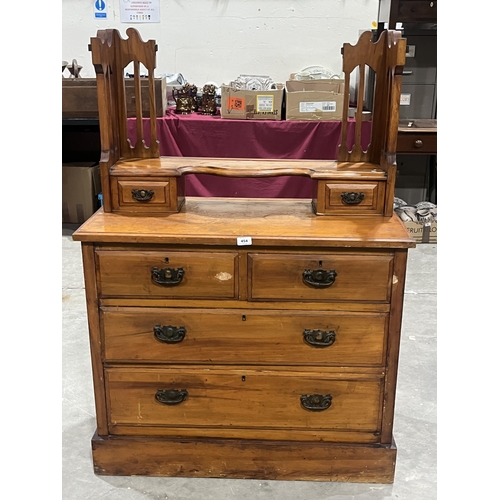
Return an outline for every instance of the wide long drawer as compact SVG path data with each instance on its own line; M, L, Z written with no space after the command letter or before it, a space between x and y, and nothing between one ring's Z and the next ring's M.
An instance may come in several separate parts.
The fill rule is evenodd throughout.
M393 256L385 254L366 254L308 255L251 253L248 257L248 264L251 281L248 297L253 300L358 301L374 301L389 302L390 296L393 262Z
M158 251L121 251L105 250L96 252L98 268L98 279L101 296L191 298L233 298L237 296L238 272L237 260L238 252L206 252Z
M382 395L382 376L316 374L296 372L264 371L237 369L220 371L200 368L167 369L129 368L119 368L106 369L106 386L109 414L109 425L116 426L206 427L229 427L279 429L294 429L375 432L379 431Z
M342 365L382 365L384 361L388 315L384 313L348 313L317 311L204 309L149 308L109 308L100 310L104 334L104 353L106 361L214 363L319 365L331 366Z

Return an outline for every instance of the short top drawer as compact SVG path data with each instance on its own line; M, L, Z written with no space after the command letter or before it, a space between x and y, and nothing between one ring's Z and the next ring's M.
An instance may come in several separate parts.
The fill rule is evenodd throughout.
M386 186L386 179L382 180L367 180L357 182L353 181L341 182L343 181L318 181L318 196L315 202L315 211L317 215L362 216L379 214L383 214Z
M249 288L249 299L255 300L353 301L375 301L388 302L390 298L393 256L385 254L346 254L330 255L256 254L249 254L249 271L251 278Z
M201 252L137 251L124 251L104 250L97 252L98 278L101 296L143 297L190 298L233 298L237 296L237 252L219 252L205 253Z
M112 177L110 178L112 206L113 211L132 213L148 213L157 214L177 212L184 199L182 185L182 181L177 182L177 178L125 178Z

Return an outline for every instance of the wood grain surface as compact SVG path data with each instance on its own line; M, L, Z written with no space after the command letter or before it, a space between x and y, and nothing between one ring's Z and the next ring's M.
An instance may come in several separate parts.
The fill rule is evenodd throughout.
M302 246L336 248L341 247L360 248L410 248L416 245L399 218L395 215L390 218L371 216L354 218L350 217L318 217L313 213L310 200L231 199L187 197L185 206L181 212L159 217L136 217L130 217L118 214L104 213L101 209L76 230L73 235L74 240L109 243L153 243L219 245L229 245L236 249L238 237L252 237L252 245L297 247Z

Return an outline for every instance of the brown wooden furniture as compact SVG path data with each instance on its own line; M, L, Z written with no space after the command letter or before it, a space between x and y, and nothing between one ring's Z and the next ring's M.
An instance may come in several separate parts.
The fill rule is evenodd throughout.
M431 119L415 119L413 120L401 120L398 129L397 154L412 154L437 155L437 120Z
M395 29L398 22L405 23L426 23L437 22L437 0L380 0L379 7L378 21L382 26L378 29L383 29L384 23L387 23L389 29Z
M437 203L437 184L436 180L437 174L437 120L433 119L415 119L413 120L400 120L398 131L397 152L399 158L402 155L418 155L416 156L429 155L430 159L426 176L427 196L428 202Z
M401 114L401 118L398 135L397 150L398 157L402 155L417 155L416 159L422 165L426 165L426 178L427 200L437 204L436 168L437 162L437 142L436 59L430 55L436 52L437 42L437 0L380 0L378 15L378 34L382 33L384 29L395 29L398 23L402 23L404 32L408 38L406 66L403 72L402 93L410 95L412 107L406 106L406 112ZM414 126L408 129L407 122L412 122ZM422 54L426 55L422 61Z
M62 80L62 119L83 118L91 119L98 118L97 83L95 78L79 78L77 79L67 78ZM155 111L157 117L165 116L168 105L167 100L166 77L154 79L155 91ZM127 112L127 117L135 117L135 81L131 78L124 78ZM147 93L147 86L148 82L144 79L141 79L142 92L142 109L145 116L149 116L149 101Z
M119 71L137 56L152 73L154 42L143 43L132 29L126 41L111 29L92 39L93 58L98 74L104 207L73 234L82 246L96 408L97 429L91 443L96 474L393 482L396 450L392 435L407 249L415 245L389 203L394 189L394 157L397 133L398 78L396 71L401 45L388 32L375 47L363 35L357 47L343 46L346 69L353 68L361 52L379 71L379 113L371 148L366 153L357 145L350 151L343 136L339 162L159 158L155 139L148 147L141 141L132 149L125 137L125 110L118 102L124 93ZM308 200L185 198L182 192L183 174L190 172L210 172L218 175L271 177L282 174L307 175L318 179L318 197L312 203Z

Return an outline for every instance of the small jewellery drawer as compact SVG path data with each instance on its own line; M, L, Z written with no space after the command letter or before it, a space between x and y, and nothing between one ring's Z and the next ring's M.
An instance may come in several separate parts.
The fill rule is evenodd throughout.
M318 189L319 196L324 196L324 214L346 215L361 214L379 214L383 211L385 192L385 181L348 182L348 183L324 181L320 181ZM323 203L319 200L318 207L323 207ZM323 212L322 208L318 208L319 211Z
M266 254L251 253L248 258L251 281L249 296L251 300L303 300L326 301L379 301L388 302L390 298L393 259L392 255L383 254L357 255L350 254L322 255Z
M237 252L216 252L206 253L202 252L156 251L124 251L105 250L97 251L98 279L101 296L146 297L188 298L235 298L237 291Z
M376 432L379 427L382 393L382 378L375 375L317 374L294 372L248 370L244 369L212 370L200 368L165 369L117 367L106 369L106 386L110 425L181 427L187 426L256 428L363 431Z
M163 213L176 212L178 209L178 198L183 193L179 193L175 179L165 178L159 180L111 177L111 181L113 209L123 212L127 211L137 213L145 210L149 213Z
M104 334L104 353L106 361L132 361L164 363L186 362L190 363L279 364L337 366L342 365L382 365L385 353L385 337L387 329L388 315L384 313L343 313L271 310L180 309L168 308L109 308L101 309L101 315Z

